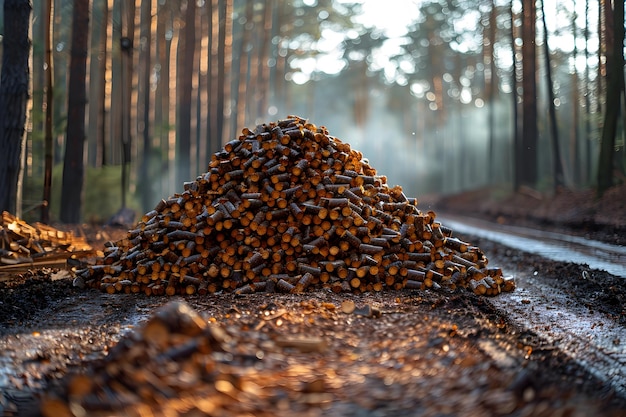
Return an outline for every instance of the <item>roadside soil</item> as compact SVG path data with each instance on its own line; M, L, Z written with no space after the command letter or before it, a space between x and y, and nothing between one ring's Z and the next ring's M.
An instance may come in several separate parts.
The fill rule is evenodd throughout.
M71 275L57 269L44 268L15 274L0 279L0 415L11 416L241 415L434 416L585 416L589 415L622 416L626 409L626 397L573 361L557 344L510 320L507 313L487 300L464 291L401 291L355 295L319 290L300 295L264 294L237 296L230 294L170 298L107 294L74 288ZM421 208L460 213L513 224L563 230L624 246L626 188L620 188L597 202L592 195L566 192L550 198L529 192L494 200L497 190L481 190L456 196L422 200ZM616 346L626 345L626 285L623 280L601 271L591 271L592 279L583 279L585 266L552 261L485 240L474 239L494 266L516 271L518 286L541 270L538 279L625 330L614 335ZM101 230L86 231L94 246L125 231L121 229ZM516 308L527 308L530 322L534 305L522 302Z
M437 212L448 212L485 219L503 224L510 224L549 230L563 231L591 239L619 245L626 245L626 183L607 190L601 198L597 197L594 189L577 191L562 189L552 194L541 193L528 188L522 188L517 194L498 187L488 187L453 195L441 196L426 196L420 199L420 204L424 207L432 208Z

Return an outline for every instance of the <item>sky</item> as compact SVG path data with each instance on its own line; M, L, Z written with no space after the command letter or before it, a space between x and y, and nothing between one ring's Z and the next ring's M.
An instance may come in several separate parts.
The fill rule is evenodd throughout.
M368 28L376 28L389 38L382 49L373 53L374 62L371 69L384 69L386 77L390 80L395 78L395 68L388 64L387 57L401 52L402 37L407 33L407 27L417 19L422 0L361 0L362 14L354 17L354 21ZM303 84L310 80L314 71L321 71L330 75L338 73L345 68L346 63L342 61L340 45L344 38L350 34L338 33L326 28L317 43L317 48L324 53L314 58L306 58L297 63L302 71L293 73L292 81L298 84ZM554 2L546 2L546 14L548 27L552 37L549 42L551 49L558 48L570 53L573 48L573 39L568 31L570 22L561 15L558 19L557 7L564 5L566 1L562 0ZM578 18L577 24L580 29L584 26L585 2L576 2ZM579 71L584 71L585 63L581 56L576 65ZM474 26L477 18L475 14L468 20L468 25ZM585 44L579 36L578 47L580 51L584 50ZM337 3L353 3L359 0L336 0ZM596 53L594 42L589 45L591 54ZM538 21L538 37L542 36L541 22ZM314 5L317 0L303 0L305 4ZM595 21L595 8L591 13L591 26ZM522 5L518 1L515 5L517 13ZM554 33L557 28L561 30L562 35L558 36Z
M415 20L419 12L419 6L421 2L416 0L370 0L362 2L363 15L355 17L356 22L362 24L367 27L376 27L382 29L384 34L391 38L403 36L407 31L408 25Z
M384 55L388 56L399 51L400 38L407 33L407 27L418 17L420 0L362 0L362 13L354 18L355 22L369 28L377 28L386 36L392 39L386 43ZM299 63L302 72L293 74L293 81L298 84L302 84L308 81L313 71L318 70L332 75L341 71L345 66L345 62L341 62L341 51L339 47L345 36L350 36L350 33L346 34L338 33L326 28L322 33L322 38L318 41L317 48L326 53L316 58L304 59ZM356 0L335 0L339 3L354 3ZM316 0L304 0L304 4L311 5L315 4ZM383 58L380 53L379 57Z

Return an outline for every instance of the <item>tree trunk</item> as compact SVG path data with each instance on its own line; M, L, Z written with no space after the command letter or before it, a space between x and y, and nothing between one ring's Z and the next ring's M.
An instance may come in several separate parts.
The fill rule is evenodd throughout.
M235 129L241 129L246 126L247 108L247 103L246 92L248 89L249 73L249 60L252 48L251 43L251 37L253 26L253 2L247 2L245 10L245 23L242 28L242 33L241 50L239 54L238 64L239 66L237 88L236 104Z
M86 65L88 49L89 19L89 0L75 0L74 4L72 24L72 38L70 64L68 96L68 123L66 137L66 145L64 161L60 220L65 223L77 223L81 222L82 193L84 178L84 167L83 158L85 139L86 75Z
M580 142L579 133L580 107L579 86L579 77L577 68L574 65L574 70L572 76L572 117L573 121L570 132L570 149L569 158L573 185L578 186L581 182L581 171L582 161L580 161L579 142ZM574 13L572 17L572 32L574 39L574 47L572 55L575 64L578 60L578 48L577 46L578 34L576 22L576 14ZM576 7L576 2L573 3Z
M118 62L116 56L113 52L113 36L115 0L107 0L105 8L106 12L106 19L102 17L106 24L103 30L104 37L101 42L102 59L100 65L102 73L101 88L99 98L102 104L98 129L99 133L100 164L97 166L106 166L112 162L113 148L111 137L117 130L113 128L112 124L114 113L116 118L117 112L112 113L113 98L118 96L114 91L107 94L107 91L112 91L114 87L113 80L116 77L113 75L117 68L112 69L110 79L106 76L108 68L113 68L114 63Z
M224 22L223 27L224 31L223 40L224 49L223 52L224 56L223 65L224 70L222 79L223 91L223 95L221 99L221 112L218 114L221 120L220 131L221 142L225 140L231 139L231 132L224 127L230 126L230 110L226 107L231 105L232 93L231 89L232 75L232 54L233 32L233 0L225 0L224 9ZM221 149L221 143L217 146Z
M207 114L206 110L208 105L208 77L207 56L209 52L208 44L210 9L209 11L206 2L203 8L197 10L197 26L200 34L199 39L196 43L196 64L199 68L198 77L196 118L198 122L196 133L196 162L199 172L203 172L207 170L208 162L211 160L206 151L205 140L207 135L208 123Z
M53 154L53 136L52 125L53 103L53 80L52 75L53 71L52 50L52 38L51 23L53 18L52 13L52 0L45 0L43 17L44 23L44 98L45 102L44 117L44 174L43 197L43 202L41 210L41 222L45 224L49 223L50 219L50 209L52 182Z
M209 101L207 110L208 116L208 137L206 142L207 146L207 154L211 155L219 150L220 140L218 136L217 120L219 116L218 111L218 91L221 87L218 80L219 69L218 54L219 47L220 15L219 11L223 0L211 0L209 41L210 49L208 56L208 70L210 74L209 85Z
M159 176L155 177L160 179L160 186L157 191L159 195L166 195L170 194L169 181L170 164L169 157L169 131L170 127L169 110L170 103L169 99L170 89L170 70L169 72L171 46L173 30L170 7L165 6L160 6L158 11L157 28L157 55L160 66L157 84L155 94L155 127L159 137L160 157Z
M150 119L151 105L150 101L151 73L152 22L152 0L143 0L141 4L141 36L142 41L141 45L139 62L141 68L139 89L140 93L139 99L138 110L143 116L140 131L142 135L143 143L140 162L138 183L141 201L141 207L144 212L148 211L155 203L155 193L153 180L149 174L152 165L153 153L151 138L151 129L152 125Z
M44 138L45 120L45 69L44 65L45 51L45 30L46 0L36 3L32 3L32 12L33 18L30 36L32 41L32 51L30 62L31 73L29 90L31 95L27 109L27 124L31 125L27 132L24 144L25 160L22 176L30 178L43 178L44 172L44 165L38 162L44 160L44 150L45 142Z
M238 134L237 117L238 119L238 97L240 78L241 61L243 50L244 50L243 35L245 28L245 24L240 16L240 18L233 22L232 39L233 37L232 53L231 72L232 70L231 83L232 93L231 97L230 116L229 125L228 129L236 135Z
M263 27L261 39L261 44L259 50L259 57L260 63L259 68L257 88L257 96L255 99L257 106L256 116L265 119L268 114L269 92L269 70L268 65L271 41L271 30L273 10L275 6L273 0L266 0L264 7L264 16L262 22Z
M553 87L550 54L548 43L548 35L545 15L544 0L542 0L541 5L542 20L544 32L544 48L546 67L546 79L548 95L548 102L550 122L551 134L553 169L553 183L555 192L564 185L563 170L561 159L557 121L556 117L555 98Z
M511 80L512 89L511 93L512 103L513 156L513 190L518 191L521 185L521 180L522 176L521 171L522 167L521 158L522 153L521 149L521 139L519 129L518 92L517 71L517 59L516 54L517 52L515 43L516 39L515 30L515 16L513 10L513 0L511 0L509 9L510 13L512 63Z
M92 0L92 19L90 45L90 59L88 65L88 73L89 87L88 85L89 99L87 116L87 162L88 166L98 167L100 163L100 139L99 135L101 131L98 128L98 120L102 114L101 108L104 102L100 99L102 95L99 90L103 84L105 76L104 72L100 72L102 68L101 63L105 54L101 47L103 41L106 36L106 28L107 22L105 9L107 8L107 0Z
M251 38L249 42L249 46L246 52L248 56L247 83L245 90L245 96L246 116L245 121L249 118L251 123L257 124L260 120L260 116L257 112L256 100L260 86L259 76L261 63L259 54L258 52L262 49L261 44L263 27L261 7L255 6L253 1L252 14L249 23L251 34ZM244 126L245 124L239 125Z
M131 160L131 145L132 140L131 127L131 111L133 80L133 70L134 26L135 7L134 2L122 2L121 7L122 21L122 35L120 39L121 59L121 84L122 88L120 112L121 128L122 155L122 167L121 190L122 199L121 208L126 208L127 204L127 195L129 183L129 167Z
M523 10L522 29L522 59L523 73L522 82L523 86L522 123L521 154L516 156L517 165L521 167L519 172L521 185L535 186L537 178L537 139L538 135L537 118L537 98L536 75L537 71L535 42L536 36L536 13L535 0L523 0L522 5Z
M107 37L107 50L111 50L110 67L110 80L107 80L110 98L108 105L109 118L108 123L108 134L106 137L108 150L107 165L119 165L121 161L122 149L121 151L123 131L122 118L123 84L121 70L122 69L120 43L121 31L121 9L123 6L123 0L112 0L113 4L110 10L110 15L111 23Z
M280 111L284 111L290 108L288 104L288 92L286 88L286 81L285 76L288 70L287 66L288 56L288 48L285 47L281 41L276 46L276 63L274 67L274 84L273 89L276 106ZM284 31L281 29L285 23L286 20L290 18L291 15L286 12L287 3L283 2L279 2L277 6L278 9L274 21L274 27L282 36L287 37L293 35L288 31Z
M0 84L0 211L6 210L13 213L17 213L18 205L17 199L19 183L19 175L22 161L21 156L25 138L26 108L29 96L29 66L28 61L31 44L29 37L30 16L32 8L29 0L4 0L4 26L2 68Z
M584 86L585 115L584 120L585 131L584 146L584 162L583 179L582 183L585 185L589 183L592 177L591 172L591 101L590 97L591 93L590 82L590 74L589 65L585 65ZM589 45L589 0L586 0L585 5L585 28L584 32L585 46L585 63L589 62L589 57L590 57L588 45Z
M488 23L489 27L488 32L487 42L484 42L483 61L484 59L485 69L489 67L489 79L485 81L486 95L488 102L488 127L489 131L488 142L488 182L496 181L496 174L495 170L496 166L495 151L495 110L496 106L495 99L495 91L497 87L496 80L496 72L494 48L496 37L496 8L494 0L492 0Z
M228 69L227 69L227 47L226 40L231 36L226 32L229 28L229 21L232 20L232 0L221 0L219 7L219 31L218 40L217 63L218 67L217 88L216 124L216 130L217 134L215 138L216 151L220 148L224 137L224 121L225 97L226 82ZM228 63L230 65L230 57Z
M177 106L178 110L176 120L177 133L176 146L176 183L180 186L183 182L191 180L191 157L190 153L191 143L191 100L194 56L195 48L195 0L188 0L186 4L185 19L185 25L179 39L177 81L178 102Z
M597 28L598 38L597 63L597 74L596 78L597 82L596 86L598 93L598 98L603 96L605 90L607 77L606 77L608 62L610 58L607 54L607 50L609 50L611 41L610 28L607 28L606 15L606 8L609 7L606 0L602 1L598 1L598 24ZM598 113L602 113L605 103L598 99ZM608 34L610 38L606 38Z
M106 113L106 65L110 55L107 49L107 30L110 23L109 14L109 0L103 0L93 3L94 17L96 3L100 9L99 30L93 32L93 38L91 44L92 49L91 56L98 59L92 59L90 63L89 112L89 156L88 160L90 166L99 167L106 164L106 131L105 127Z
M606 111L602 132L598 171L598 180L597 195L602 196L605 191L612 186L613 180L613 163L615 148L615 140L620 110L621 94L624 88L624 77L623 73L624 59L623 51L624 37L624 2L620 1L616 1L614 5L612 25L613 35L611 46L611 50L606 51L612 57L608 61L607 68ZM606 26L608 30L610 25L607 18Z

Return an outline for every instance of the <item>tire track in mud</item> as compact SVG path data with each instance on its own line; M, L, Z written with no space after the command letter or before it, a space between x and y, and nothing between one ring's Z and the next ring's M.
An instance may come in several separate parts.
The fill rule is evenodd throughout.
M546 342L548 347L558 349L597 378L604 381L621 396L626 396L626 353L625 349L626 339L621 338L626 334L624 327L608 320L606 316L587 308L565 294L555 294L554 289L537 279L519 276L516 293L489 300L489 303L501 313L507 316L514 324L535 334Z
M507 251L493 253L486 249L491 264L495 262L503 268L505 275L514 275L517 287L513 293L501 295L487 300L498 312L509 319L511 323L542 340L544 344L540 349L557 349L588 372L608 385L620 396L626 397L626 330L617 317L598 310L585 297L581 297L578 289L563 291L563 283L555 282L553 277L545 278L542 270L529 265L525 266L513 263L507 255ZM604 274L600 270L604 270L619 278L613 280L620 282L626 274L626 248L572 236L532 229L500 225L480 220L441 216L446 218L440 221L458 234L467 235L469 241L476 241L475 237L488 240L499 246L503 246L524 252L526 257L542 257L564 263L583 265L581 276L560 276L561 281L572 280L594 281L596 275Z

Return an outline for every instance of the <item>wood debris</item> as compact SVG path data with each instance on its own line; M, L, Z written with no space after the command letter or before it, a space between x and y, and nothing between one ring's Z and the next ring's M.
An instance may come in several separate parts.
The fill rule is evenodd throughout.
M84 237L76 236L71 231L63 231L38 222L32 225L5 211L2 214L2 224L0 230L0 265L38 264L55 259L63 261L72 253L79 251L92 251L91 247L86 241Z
M448 297L433 293L406 296L392 300L379 292L365 296L386 312L375 320L341 311L339 305L348 298L363 298L323 291L300 296L268 297L259 294L244 298L229 293L219 297L193 297L187 299L205 303L201 311L181 300L173 300L152 313L147 321L131 329L98 360L89 360L41 393L38 414L31 415L91 417L120 416L256 416L260 417L378 415L401 416L484 415L488 416L623 415L623 408L610 407L610 396L597 398L597 380L589 379L590 392L583 393L579 384L553 383L552 365L567 367L566 376L573 372L570 364L561 365L562 359L549 354L529 360L516 332L499 328L492 313L486 313L459 295ZM443 299L449 304L432 308L433 301ZM254 327L259 322L267 324L260 330Z
M310 289L325 287L335 292L361 292L388 289L466 288L480 295L492 296L515 288L514 280L503 277L501 269L487 267L488 260L480 249L453 236L452 231L436 220L436 213L419 211L416 199L406 197L400 186L389 187L385 176L379 175L362 154L328 133L326 128L316 126L299 117L290 116L285 120L243 129L242 135L226 144L222 150L213 155L207 172L184 184L184 191L158 203L123 240L109 244L97 264L77 271L77 275L89 286L111 293L144 293L150 295L201 294L229 291L240 293L267 292L300 293Z
M87 368L65 377L60 388L45 393L38 405L40 414L44 416L112 415L139 416L151 415L157 416L202 415L239 416L245 415L272 416L289 411L288 415L319 415L315 410L332 399L326 377L305 364L307 360L314 360L326 354L329 342L326 338L314 336L283 336L243 330L217 323L208 323L185 301L171 301L154 312L146 323L124 336L101 361L93 361ZM267 406L281 402L280 411ZM305 410L314 414L301 414Z

